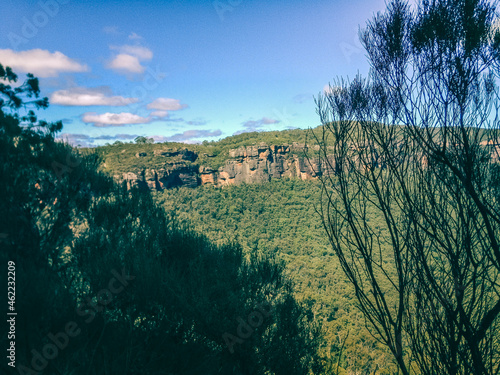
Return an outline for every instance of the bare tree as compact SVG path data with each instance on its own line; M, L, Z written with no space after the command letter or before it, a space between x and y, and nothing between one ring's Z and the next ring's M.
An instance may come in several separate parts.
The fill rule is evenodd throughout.
M388 347L402 373L500 374L500 257L499 154L500 144L498 126L499 93L497 80L500 34L496 27L495 6L485 0L446 0L422 1L413 9L403 0L394 0L388 4L386 12L375 17L360 34L371 65L368 79L357 77L351 82L340 79L316 100L323 127L313 135L320 146L320 159L326 171L321 178L323 189L321 209L324 226L344 272L353 285L359 306L373 335Z

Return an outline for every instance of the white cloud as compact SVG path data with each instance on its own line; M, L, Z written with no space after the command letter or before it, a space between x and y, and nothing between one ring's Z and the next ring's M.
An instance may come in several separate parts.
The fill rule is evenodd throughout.
M39 49L35 49L17 52L10 49L0 49L0 62L5 66L9 66L15 71L20 71L34 74L35 76L43 78L50 77L57 77L60 73L69 72L85 72L89 70L87 66L81 64L58 51L51 53L50 51Z
M174 111L183 109L187 107L187 105L183 104L180 103L180 100L176 99L166 98L158 98L149 104L147 106L148 109L153 109L167 111Z
M124 45L122 46L110 46L110 49L115 50L116 50L121 54L126 54L131 55L137 57L140 61L147 60L151 60L153 56L153 54L151 50L145 47L141 46Z
M154 119L150 116L148 117L144 117L131 113L124 112L120 113L106 113L102 114L90 113L86 113L82 115L82 121L85 123L92 123L93 126L100 127L121 126L135 124L145 124L149 123Z
M128 73L136 73L140 74L144 72L145 68L141 65L139 60L137 57L125 54L119 54L108 64L108 68L121 72Z
M110 46L110 49L119 51L118 53L111 61L107 67L120 73L131 74L129 73L138 74L142 74L146 68L140 64L143 61L147 61L153 59L153 54L151 50L142 46L122 45L124 46Z
M54 92L51 96L51 103L67 106L125 106L133 103L137 103L140 99L136 98L126 98L122 96L110 96L111 92L108 86L94 88L76 87L66 90L61 90Z

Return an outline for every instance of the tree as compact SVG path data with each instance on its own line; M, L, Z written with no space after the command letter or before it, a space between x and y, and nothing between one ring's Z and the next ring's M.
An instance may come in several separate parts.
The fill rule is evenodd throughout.
M29 131L41 134L46 134L53 135L62 129L62 122L49 123L42 120L39 122L33 110L29 110L25 116L19 116L18 112L20 108L35 107L35 109L43 109L48 107L48 98L39 98L40 92L38 79L31 74L27 74L27 78L25 82L17 87L13 87L9 83L16 83L19 77L14 73L10 67L4 67L0 63L0 79L8 84L0 83L0 119L2 120L0 124L0 130L7 136L19 135L23 132Z
M139 136L134 139L134 141L138 144L146 144L147 142L147 138L143 136Z
M422 1L412 10L406 1L394 0L389 2L385 13L376 15L360 33L371 67L368 78L356 77L352 82L340 79L315 101L323 125L322 132L313 135L320 147L320 160L328 172L322 176L323 194L320 211L327 234L344 272L354 288L359 306L373 335L388 347L402 373L495 374L500 371L500 266L499 153L500 149L498 113L499 103L498 77L500 39L494 5L484 0L444 0Z
M134 139L134 141L138 144L153 144L155 142L153 138L148 138L143 136L139 136Z
M127 372L157 374L166 372L184 374L306 374L311 370L318 375L322 366L316 352L321 338L318 325L312 321L312 312L297 302L293 296L290 282L283 274L283 265L270 258L245 255L238 244L214 245L203 236L176 226L150 196L137 190L100 197L87 220L88 229L76 239L73 249L75 263L84 276L87 287L78 296L81 301L97 293L109 280L109 272L102 272L112 265L117 269L125 267L135 278L107 309L106 313L95 318L113 329L89 352L82 352L76 362L85 364L85 371L90 368L91 356L94 374ZM99 336L99 331L106 329L99 326L89 336ZM122 357L135 358L129 362L123 361ZM122 218L117 227L116 217Z

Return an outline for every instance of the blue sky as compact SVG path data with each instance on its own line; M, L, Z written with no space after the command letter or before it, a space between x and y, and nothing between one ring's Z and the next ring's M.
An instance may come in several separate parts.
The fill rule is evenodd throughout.
M39 115L48 120L64 120L63 138L74 144L98 145L117 140L130 141L139 135L153 137L158 141L200 142L204 140L214 140L242 132L314 127L319 124L313 99L334 77L368 73L365 56L357 37L357 29L377 12L385 8L384 0L334 1L311 0L307 1L214 0L198 1L159 1L3 0L0 4L0 63L11 66L20 76L29 71L40 78L43 95L49 97L52 106Z

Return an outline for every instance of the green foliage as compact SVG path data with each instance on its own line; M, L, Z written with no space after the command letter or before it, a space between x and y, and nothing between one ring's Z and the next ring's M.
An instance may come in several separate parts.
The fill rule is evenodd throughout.
M324 185L322 213L326 231L344 272L356 289L356 299L375 336L389 348L402 374L492 374L499 373L500 277L500 218L498 210L498 192L494 183L498 160L498 97L499 38L497 2L477 0L419 1L413 7L407 0L387 1L387 11L375 15L360 34L371 68L367 78L357 77L351 81L339 77L331 90L317 99L317 111L324 126L319 142L323 157L335 162L336 173L322 178ZM369 210L384 218L381 226L371 222ZM380 228L392 236L379 243ZM330 150L322 142L326 137L335 140ZM383 124L400 124L398 128Z
M322 353L330 369L328 373L335 373L339 356L341 356L341 366L352 371L373 372L376 367L381 374L389 374L394 368L390 355L366 330L364 320L356 308L353 289L343 274L324 234L320 218L311 202L319 200L321 187L318 182L281 179L262 184L231 186L220 189L209 187L200 187L196 189L181 188L154 193L155 198L184 225L188 224L199 233L203 233L214 243L224 243L237 240L242 246L244 254L256 253L266 256L276 256L286 263L286 273L296 282L295 294L298 299L312 308L316 321L321 322L326 340L323 344ZM376 226L381 219L376 212L371 212L369 218Z
M165 166L165 158L159 156L155 156L154 151L169 152L176 152L179 150L185 150L187 145L179 143L172 143L154 144L145 142L136 144L126 143L122 143L104 146L93 149L83 149L82 152L89 153L96 153L103 161L100 168L111 176L122 173L135 172L148 168L159 169ZM194 164L187 160L182 159L183 155L181 154L173 157L169 157L168 162L182 162L188 165ZM144 156L138 156L141 152Z
M9 260L16 264L16 300L15 309L20 312L16 319L16 360L18 365L29 364L32 354L30 350L43 347L44 330L58 330L74 318L75 301L60 275L66 267L61 257L74 235L71 226L76 213L88 207L93 195L101 193L113 185L108 177L95 173L99 162L94 156L80 157L77 152L65 144L54 142L53 134L61 128L61 122L52 124L38 120L30 109L25 117L14 111L25 106L44 108L47 104L45 99L30 101L25 99L38 97L38 82L29 74L27 82L14 89L7 85L0 86L2 99L0 109L0 193L2 197L0 204L0 248L0 261L5 266ZM3 69L0 64L0 73L4 72L8 79L14 81L15 76L9 68ZM7 347L7 336L2 336L2 346ZM61 360L67 360L66 354L61 354ZM7 367L4 360L2 368Z
M179 228L166 218L162 209L156 206L149 195L134 191L130 194L114 194L96 201L87 222L88 230L77 239L73 250L76 263L88 285L88 290L82 294L93 296L109 279L109 267L124 268L136 277L124 293L117 296L116 301L108 310L109 322L125 324L128 328L123 333L135 342L143 342L138 354L141 359L134 367L146 373L155 373L161 369L175 373L196 374L200 372L232 374L237 369L251 373L263 373L267 371L277 374L305 374L310 368L319 366L316 350L319 337L311 317L292 297L290 283L282 274L282 265L271 258L253 256L248 260L236 244L214 245L203 236ZM228 334L236 336L240 318L246 318L263 303L273 307L272 314L255 327L253 333L242 341L228 347L223 335ZM105 341L100 357L95 360L119 373L125 371L123 361L114 361L104 354L114 343ZM157 357L159 347L168 349L162 357ZM120 217L120 227L116 225L116 217ZM312 341L309 334L313 334L317 338Z

